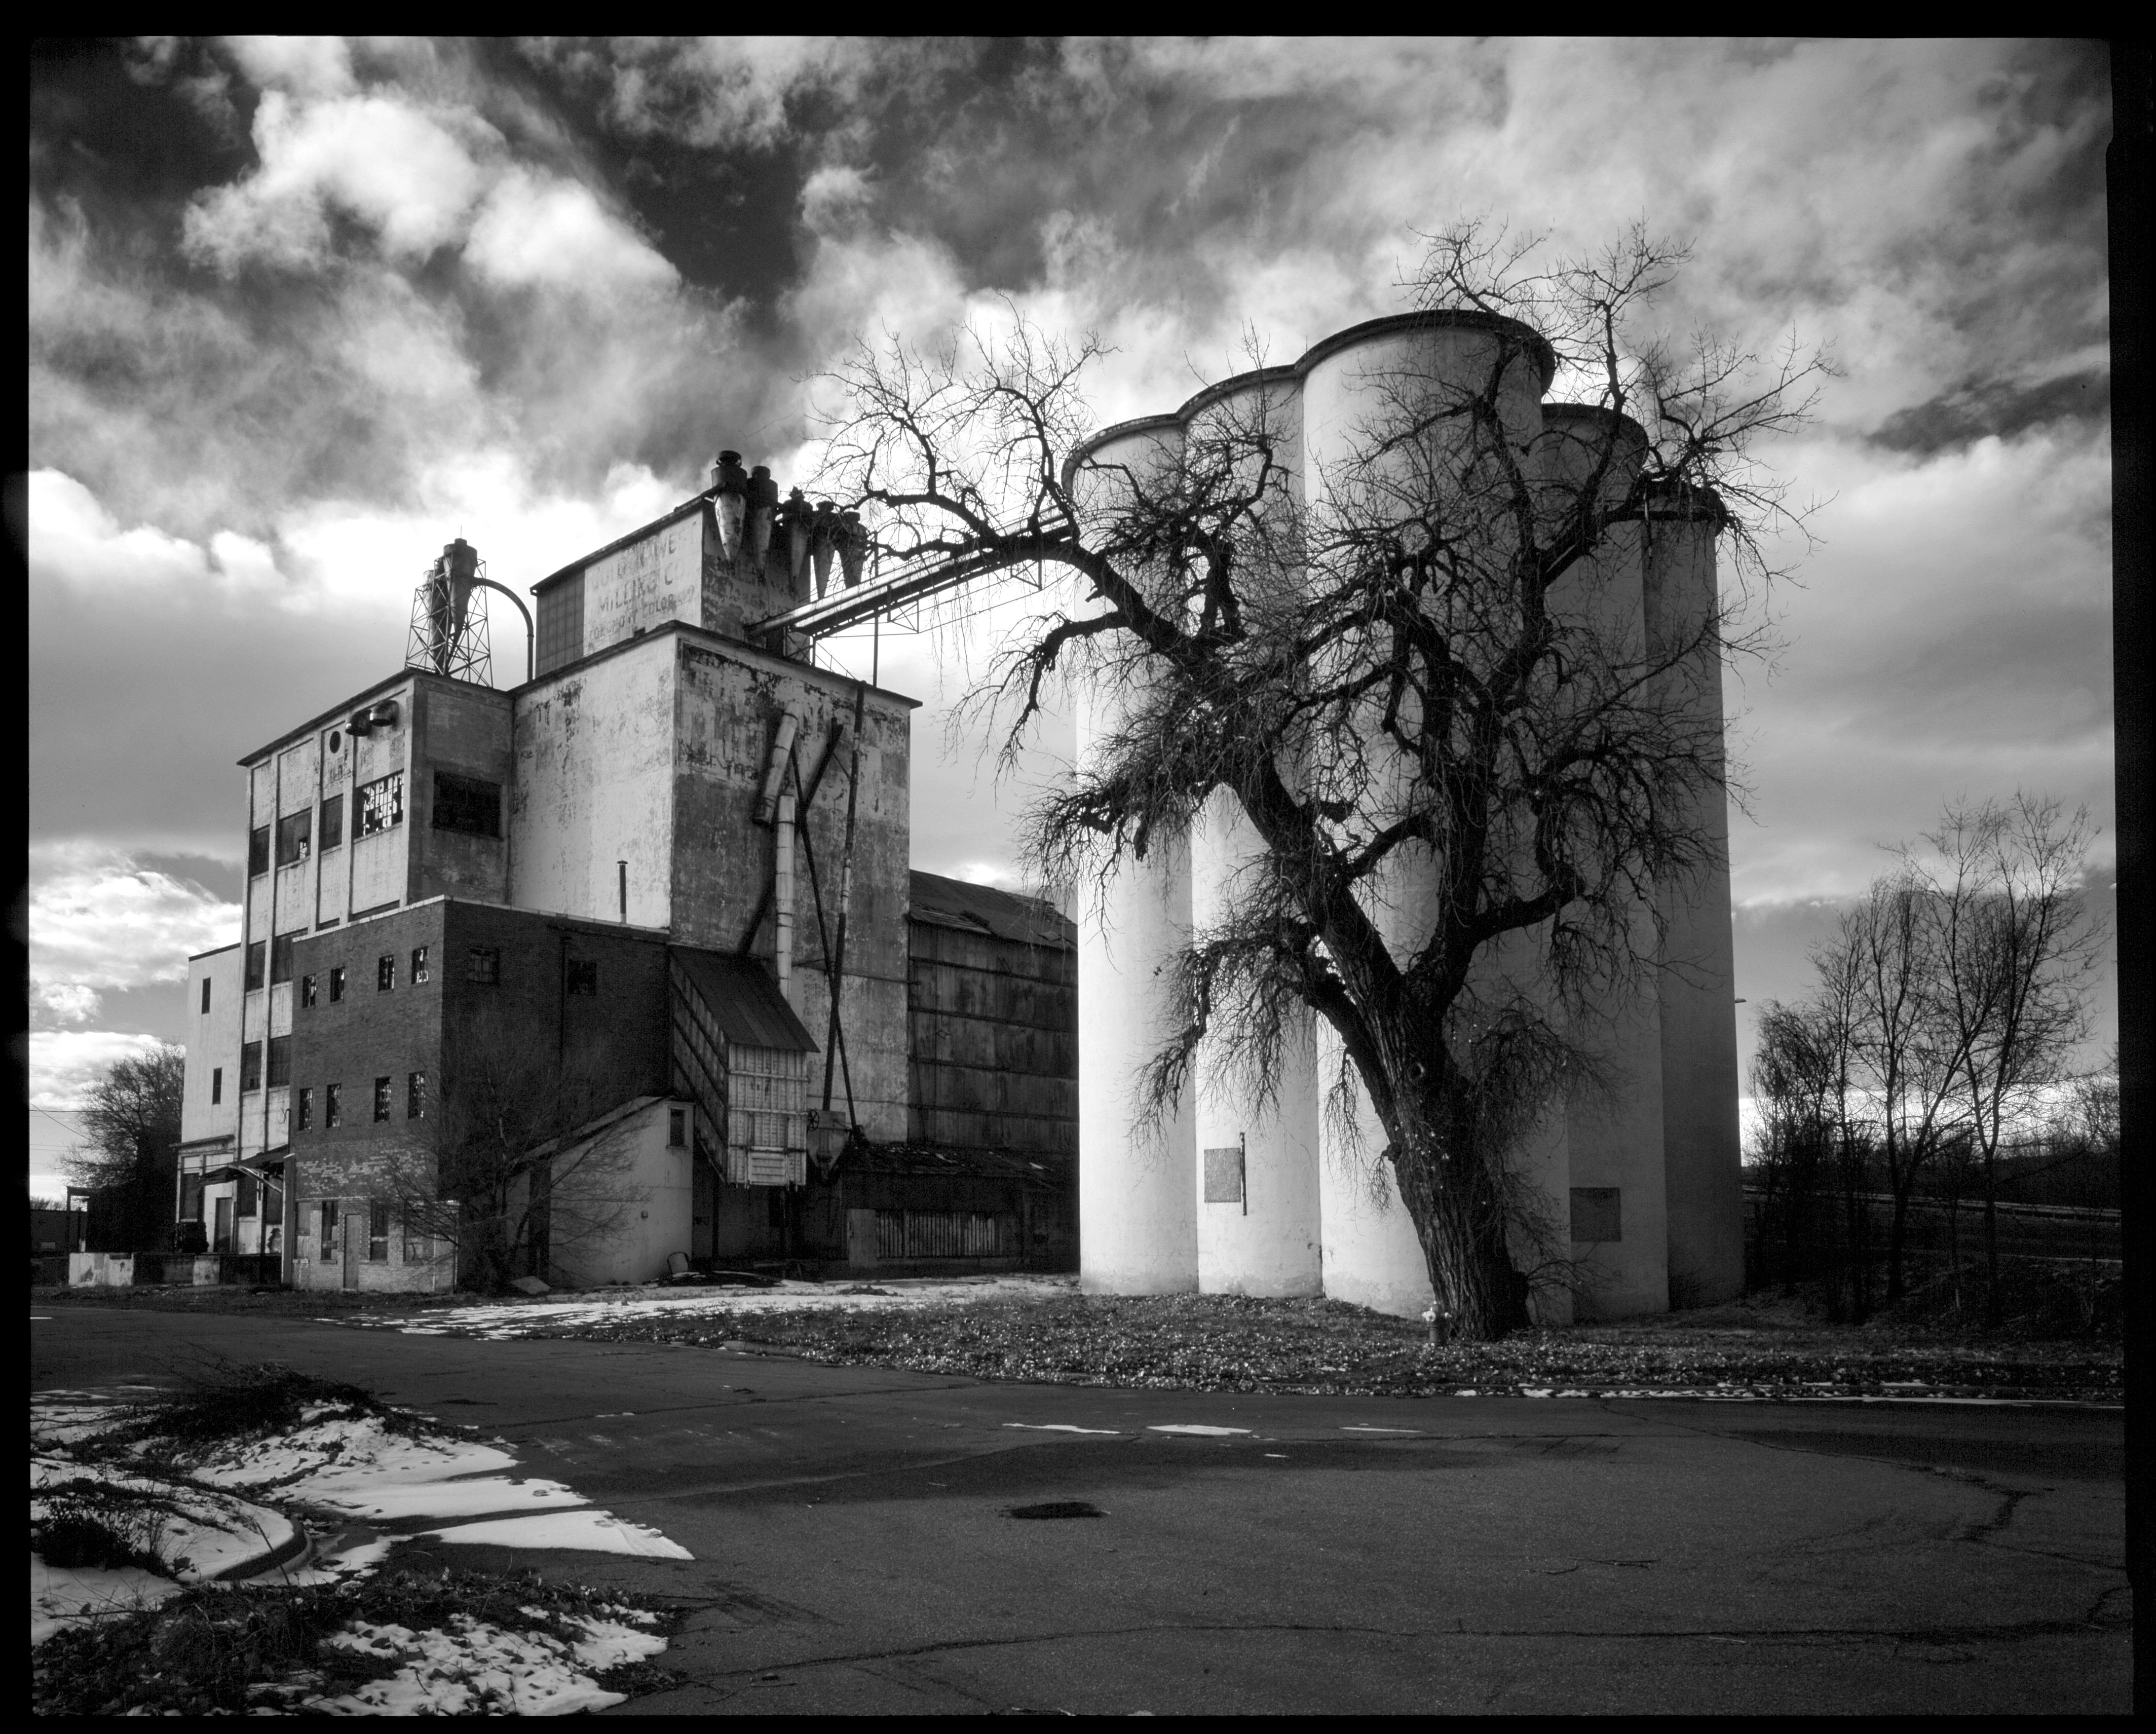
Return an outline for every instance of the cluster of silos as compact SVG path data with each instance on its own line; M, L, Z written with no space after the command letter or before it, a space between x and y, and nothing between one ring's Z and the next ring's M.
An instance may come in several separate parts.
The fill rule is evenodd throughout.
M1082 1284L1094 1291L1325 1295L1400 1315L1420 1313L1432 1296L1423 1249L1381 1155L1385 1139L1351 1074L1345 1092L1340 1044L1320 1019L1291 1040L1268 1098L1204 1048L1176 1112L1140 1128L1133 1093L1147 1060L1183 1011L1164 1002L1168 965L1191 936L1212 926L1260 848L1233 797L1217 793L1187 836L1158 840L1080 912L1080 1188ZM1592 1313L1649 1311L1735 1293L1742 1277L1736 1064L1724 815L1717 798L1697 818L1719 865L1659 893L1665 964L1641 993L1612 983L1604 1013L1573 1018L1569 1033L1597 1054L1599 1087L1573 1090L1524 1143L1522 1174L1537 1197L1516 1259L1542 1272L1537 1305L1544 1318L1568 1317L1574 1294ZM1224 381L1169 414L1109 428L1079 454L1079 485L1098 510L1124 477L1161 473L1209 428L1265 422L1298 504L1369 469L1372 437L1409 398L1460 400L1496 386L1505 443L1557 493L1614 448L1606 485L1622 494L1636 472L1638 449L1603 411L1543 403L1554 370L1549 347L1526 327L1486 315L1412 315L1365 323L1322 341L1295 363ZM1676 511L1647 526L1627 526L1558 585L1552 603L1634 647L1697 627L1717 609L1712 518ZM1436 921L1434 878L1402 860L1373 888L1373 912L1396 958L1415 951ZM1130 689L1108 682L1075 696L1081 763L1119 728ZM1548 996L1531 944L1517 942L1486 959L1478 992ZM1717 744L1721 719L1718 659L1710 644L1671 678ZM1658 911L1642 907L1634 939L1651 951Z

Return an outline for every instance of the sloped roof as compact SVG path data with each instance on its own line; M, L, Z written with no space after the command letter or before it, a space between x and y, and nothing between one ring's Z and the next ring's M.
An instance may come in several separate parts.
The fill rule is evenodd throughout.
M1060 1190L1069 1184L1070 1165L1018 1152L927 1145L870 1143L849 1145L841 1159L844 1172L1008 1179Z
M668 948L705 1002L711 1018L727 1040L748 1047L814 1053L819 1049L760 961L677 944Z
M910 872L911 918L952 927L987 933L998 938L1065 949L1075 948L1075 925L1049 902L918 870Z

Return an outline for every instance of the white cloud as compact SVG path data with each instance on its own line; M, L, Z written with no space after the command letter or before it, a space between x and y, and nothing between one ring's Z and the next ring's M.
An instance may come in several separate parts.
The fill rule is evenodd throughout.
M240 908L170 874L143 867L123 851L96 844L64 842L33 844L29 857L28 947L33 1008L54 1023L83 1023L96 1014L101 990L123 990L185 978L187 957L236 939L239 930Z
M671 288L679 280L674 267L579 183L516 169L496 182L471 227L465 256L482 277L512 288L540 285L608 293Z
M288 91L305 97L334 96L346 93L355 86L349 47L341 38L317 36L233 36L223 40L249 80L260 88Z
M149 1054L160 1045L159 1039L150 1035L100 1030L81 1031L32 1031L28 1037L29 1106L62 1111L80 1107L104 1073L117 1060Z

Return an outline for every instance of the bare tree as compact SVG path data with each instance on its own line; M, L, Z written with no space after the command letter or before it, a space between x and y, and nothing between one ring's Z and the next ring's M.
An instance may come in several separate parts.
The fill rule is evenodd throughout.
M2085 808L2066 815L2057 800L2017 793L2011 803L1950 808L1928 840L1938 864L1928 875L1939 927L1933 992L1954 1054L1949 1086L1957 1087L1983 1189L1988 1325L2002 1321L1996 1214L1999 1153L2009 1129L2033 1108L2037 1092L2066 1082L2066 1059L2087 1032L2087 994L2098 962L2102 931L2089 916L2080 890L2092 832Z
M92 1190L100 1211L109 1213L104 1231L128 1248L146 1249L164 1244L173 1223L177 1151L181 1137L185 1057L182 1048L162 1042L148 1052L115 1061L94 1086L80 1113L88 1141L62 1155L60 1166L71 1184Z
M1580 1078L1579 1026L1633 990L1655 964L1656 893L1709 864L1705 813L1724 798L1719 719L1695 701L1699 683L1742 635L1720 607L1630 635L1605 629L1596 557L1636 562L1641 542L1682 523L1711 525L1754 583L1768 573L1766 532L1793 515L1753 461L1758 441L1802 419L1824 362L1793 349L1769 365L1709 342L1677 356L1645 330L1647 312L1684 256L1638 232L1604 254L1539 271L1470 224L1434 238L1412 293L1430 311L1486 316L1490 366L1469 381L1401 373L1374 382L1354 454L1306 488L1263 394L1200 416L1173 455L1144 467L1075 459L1088 425L1079 383L1097 347L1019 328L999 341L965 331L936 351L866 345L836 376L826 480L876 516L880 545L904 558L937 553L989 567L1046 564L1075 576L1080 601L1036 620L976 697L1000 711L1013 756L1057 682L1114 695L1121 721L1031 815L1032 863L1044 880L1103 883L1224 799L1256 839L1257 856L1173 972L1177 1015L1146 1082L1157 1110L1179 1099L1202 1044L1240 1065L1262 1100L1301 1014L1313 1010L1339 1038L1342 1075L1367 1093L1441 1305L1466 1335L1492 1336L1524 1321L1527 1283L1514 1258L1527 1197L1517 1155L1535 1124ZM1519 378L1541 366L1548 342L1566 381L1604 413L1563 461L1522 447L1515 424ZM1410 934L1387 913L1407 879L1427 888L1428 923Z
M593 1125L619 1102L588 1055L558 1054L552 1036L491 1013L473 1020L446 1049L452 1065L409 1136L335 1150L341 1183L352 1193L389 1201L409 1238L424 1236L454 1248L459 1283L487 1292L572 1261L576 1252L614 1232L639 1198L633 1172L633 1153L619 1138Z

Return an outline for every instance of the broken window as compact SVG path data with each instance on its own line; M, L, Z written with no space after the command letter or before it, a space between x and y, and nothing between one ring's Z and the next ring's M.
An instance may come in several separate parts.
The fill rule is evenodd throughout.
M262 1076L262 1044L259 1041L244 1043L242 1049L240 1087L243 1093L261 1088Z
M326 1129L337 1127L341 1124L341 1084L331 1083L326 1085L324 1091L324 1124Z
M280 868L305 861L311 853L312 812L309 809L285 817L279 821L276 829L276 863Z
M181 1186L180 1220L199 1221L202 1215L202 1201L204 1185L203 1177L198 1175L183 1176Z
M598 967L596 961L567 960L565 966L567 973L566 991L573 995L596 996L598 993Z
M320 1203L321 1246L321 1255L326 1259L335 1256L337 1250L337 1239L341 1214L337 1200L324 1199Z
M491 838L500 836L501 784L438 771L434 775L433 826L437 829Z
M295 1131L304 1131L311 1129L312 1123L312 1087L301 1087L295 1093L294 1121Z
M357 812L356 835L363 838L379 834L402 823L403 817L403 773L395 772L362 786L356 792Z
M384 954L377 959L377 992L387 992L394 990L396 976L396 959L393 954Z
M270 981L273 985L289 982L292 979L294 958L294 936L287 935L272 938L270 952Z
M424 1070L414 1070L408 1075L407 1115L408 1119L424 1118L426 1114L426 1075Z
M429 979L429 949L425 945L413 948L411 953L410 967L410 981L414 985L424 983Z
M291 1058L291 1038L285 1036L271 1036L269 1042L269 1086L274 1088L288 1086L290 1081Z
M315 974L308 974L302 978L300 993L300 1003L304 1008L314 1008L318 1003L320 977Z
M334 966L329 971L329 1000L333 1003L339 1002L343 998L346 979L346 969L341 966Z
M270 859L270 830L267 825L252 829L249 834L249 871L250 877L269 872Z
M368 1203L368 1260L379 1262L387 1260L389 1233L390 1209L387 1200L374 1199Z
M324 850L341 845L343 840L345 797L341 793L326 798L321 807L318 845Z
M467 961L467 979L473 983L489 986L498 985L500 979L500 952L498 948L474 947L469 949Z
M669 1133L668 1142L670 1147L685 1147L688 1141L686 1127L687 1119L687 1109L676 1106L669 1110Z
M267 946L264 941L252 941L246 947L244 962L244 986L249 991L261 988L264 985L266 972Z
M257 1215L259 1208L259 1188L256 1176L244 1172L238 1177L234 1213L239 1217L252 1217Z
M223 1067L216 1067L212 1070L210 1099L212 1105L221 1104Z
M375 1122L382 1123L391 1120L392 1089L392 1078L387 1075L375 1078L373 1090L372 1118Z

